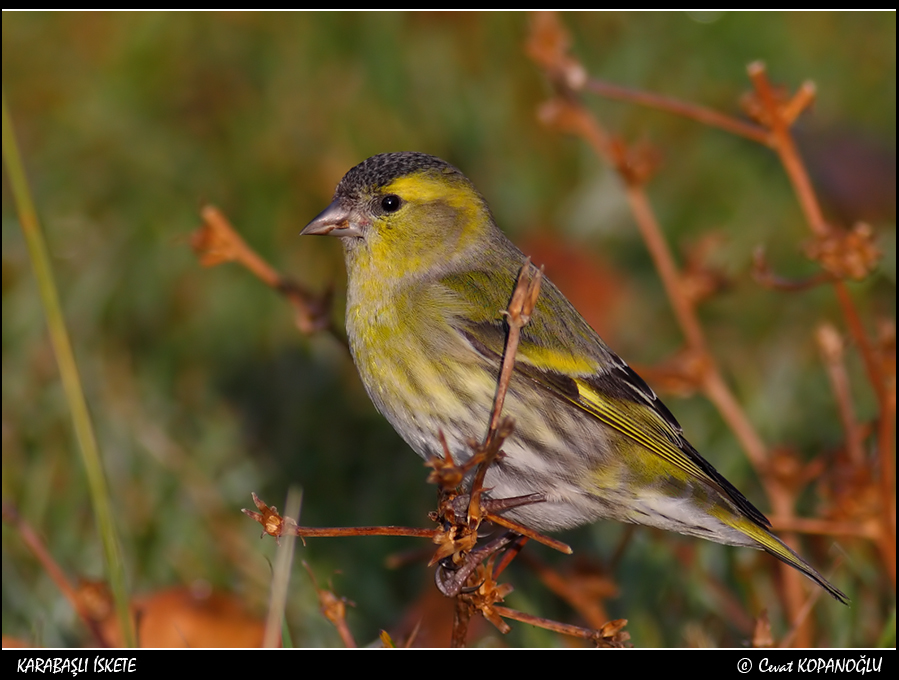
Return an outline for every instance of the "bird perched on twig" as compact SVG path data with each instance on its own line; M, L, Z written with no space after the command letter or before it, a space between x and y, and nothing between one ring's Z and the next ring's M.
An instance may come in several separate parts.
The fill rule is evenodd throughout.
M348 275L347 331L352 355L366 389L376 407L421 457L442 456L441 432L457 461L471 456L470 439L483 433L490 415L507 331L503 314L526 256L500 232L483 197L460 171L445 161L420 152L376 154L350 170L339 183L331 204L303 229L303 234L338 236L343 244ZM554 531L605 519L651 526L731 545L762 549L807 575L844 604L847 597L771 532L769 520L688 443L677 420L645 382L605 344L552 282L545 280L529 323L523 328L503 413L514 418L514 431L503 445L504 456L488 469L485 485L493 499L541 493L547 501L507 510L507 516L538 531Z

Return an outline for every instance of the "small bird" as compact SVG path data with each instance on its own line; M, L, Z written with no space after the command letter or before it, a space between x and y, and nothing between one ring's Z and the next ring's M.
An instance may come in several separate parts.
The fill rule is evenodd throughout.
M343 246L348 276L346 326L353 359L373 404L421 457L442 456L441 432L457 462L473 455L469 442L487 430L508 329L503 315L526 257L497 227L485 199L458 169L435 156L414 152L377 154L349 170L338 184L332 203L303 229L302 234L339 236ZM514 419L514 430L503 446L504 456L488 469L485 484L492 498L511 498L540 492L547 500L506 511L504 515L538 531L556 531L604 519L651 526L731 545L762 549L805 574L842 603L849 599L772 533L769 520L688 443L676 419L648 385L604 343L555 285L545 278L529 323L523 328L503 412Z

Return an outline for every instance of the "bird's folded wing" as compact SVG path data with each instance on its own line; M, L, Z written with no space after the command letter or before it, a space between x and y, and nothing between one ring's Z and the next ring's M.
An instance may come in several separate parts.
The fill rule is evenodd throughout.
M690 445L683 436L679 423L648 385L622 360L607 348L593 331L586 326L596 341L579 356L563 350L548 347L547 339L553 337L552 326L560 320L557 314L544 319L532 329L524 326L516 356L515 372L531 381L554 397L581 410L651 451L690 479L710 486L729 499L753 521L764 527L771 526L767 518ZM461 320L454 325L476 351L499 368L505 345L507 330L501 318L495 320L476 322ZM539 303L531 322L536 320L541 311ZM562 333L563 337L571 334L570 326ZM575 314L569 303L563 298L564 304ZM577 315L578 323L587 326ZM583 348L584 343L580 341L576 347Z

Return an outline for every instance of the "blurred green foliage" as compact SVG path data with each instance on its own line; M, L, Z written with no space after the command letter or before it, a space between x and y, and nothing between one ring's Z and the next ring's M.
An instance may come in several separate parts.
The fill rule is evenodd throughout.
M372 153L420 149L460 166L486 196L501 227L521 244L541 233L571 248L591 252L614 284L595 294L611 298L614 311L590 319L625 359L649 365L675 352L682 339L614 176L582 143L541 127L535 115L549 88L524 51L529 17L518 13L2 13L3 83L41 215L114 496L132 586L137 592L201 580L238 592L263 612L274 541L257 542L258 527L240 514L254 492L279 506L289 484L304 487L303 523L315 526L367 524L425 525L434 497L421 463L373 410L344 351L329 337L303 338L294 328L289 307L237 266L201 269L187 243L205 201L220 206L253 248L280 270L316 289L337 286L335 315L342 315L343 263L338 243L296 236L326 203L343 172ZM807 78L817 84L819 98L797 133L830 216L871 221L886 254L881 271L853 288L870 330L879 317L895 317L895 17L892 13L563 14L576 52L594 76L736 113L749 61L765 59L772 79L792 89ZM770 150L683 119L625 104L591 100L591 106L614 131L656 144L665 160L649 191L668 238L678 253L713 231L723 237L712 257L731 285L702 309L711 341L752 421L769 444L787 443L808 456L829 456L843 434L811 330L825 319L842 323L830 288L786 296L759 288L748 277L752 248L763 243L778 273L799 278L815 271L800 249L809 236L781 167ZM20 229L5 182L3 186L3 493L39 531L67 573L101 578L102 561L65 404ZM609 617L627 617L635 646L741 645L752 635L707 583L710 573L751 618L767 606L777 638L789 629L769 577L774 561L762 555L638 528L612 576L621 594L608 602ZM297 550L323 582L357 603L348 620L361 644L397 623L431 579L421 561L392 572L383 565L388 554L420 545L409 539L318 539ZM68 606L10 528L3 527L2 631L46 645L77 645L87 638ZM823 598L816 607L818 645L880 645L896 598L869 542L840 538L845 560L833 579L856 603L848 609ZM704 399L665 397L696 447L765 511L764 493L733 436ZM288 609L295 645L330 646L340 641L319 613L308 577L297 568ZM569 621L577 617L516 564L510 606ZM583 555L608 561L625 527L604 524L563 535ZM560 645L555 637L519 624L508 639L486 630L482 644ZM877 409L856 356L850 362L857 416L867 422ZM827 574L833 539L804 539L803 552ZM238 551L223 548L225 533L243 541ZM813 487L799 513L816 513Z

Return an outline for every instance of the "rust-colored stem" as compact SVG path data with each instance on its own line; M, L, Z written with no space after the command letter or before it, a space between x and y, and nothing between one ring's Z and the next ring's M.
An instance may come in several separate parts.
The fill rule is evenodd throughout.
M461 597L456 597L455 602L454 615L451 640L451 647L456 648L464 648L472 612L472 610L468 603Z
M411 527L391 526L336 527L303 527L297 526L294 530L296 536L302 538L325 537L366 536L395 536L431 538L437 533L437 529L427 529Z
M896 583L895 475L894 454L895 398L885 384L879 362L845 283L836 279L833 283L840 306L850 332L861 353L869 380L875 392L879 404L877 444L880 468L881 530L877 542L894 587ZM748 68L748 73L766 113L767 121L773 136L773 147L778 154L796 194L810 229L818 237L825 237L829 230L809 177L790 132L790 125L797 114L813 97L814 85L806 82L786 106L779 106L769 81L764 64L754 61Z
M281 275L255 252L243 239L220 210L213 206L205 206L201 212L203 224L191 237L191 244L201 264L205 266L213 266L226 262L234 262L242 265L268 286L287 298L294 307L296 324L301 332L308 335L325 329L348 350L347 339L333 325L330 312L331 293L316 295L295 282Z
M703 391L710 398L736 435L756 470L763 475L767 458L767 448L724 380L707 343L694 306L681 287L681 275L662 232L642 185L628 179L628 175L622 168L609 136L594 117L588 114L580 103L568 98L564 113L566 126L583 136L599 155L620 171L625 181L625 190L639 230L661 278L676 318L691 350L699 356L703 367L702 382Z
M515 610L499 605L493 605L493 611L504 618L515 620L559 633L588 640L600 641L620 636L622 643L630 638L627 633L619 633L627 621L623 619L607 623L603 628L610 631L592 629L558 622ZM623 646L618 643L609 646Z
M838 331L831 324L822 324L817 330L816 336L837 406L838 412L845 431L846 448L853 465L864 465L863 439L860 427L857 421L851 395L849 376L845 365L843 341Z
M763 144L767 144L768 134L764 128L699 105L669 97L625 87L597 79L591 78L586 81L583 89L610 99L629 102L681 116L718 128Z
M764 64L757 61L748 66L747 71L767 115L768 123L773 136L773 147L778 154L790 180L810 228L819 237L827 234L828 228L808 175L797 151L789 126L791 121L781 109L767 76ZM805 84L805 89L813 89L812 84Z
M486 473L498 454L502 439L509 433L501 434L502 423L501 419L504 402L512 376L521 330L529 321L539 295L543 269L532 272L530 259L526 258L521 268L512 296L505 314L508 330L504 353L487 434L481 448L485 455L485 459L478 467L471 487L468 517L470 526L475 526L480 521L481 511L481 496Z
M43 542L28 522L22 519L17 510L12 504L4 501L2 505L2 515L4 521L14 526L23 542L29 549L50 577L85 625L91 632L98 646L105 647L110 646L97 622L84 605L81 597L65 573L46 548Z

